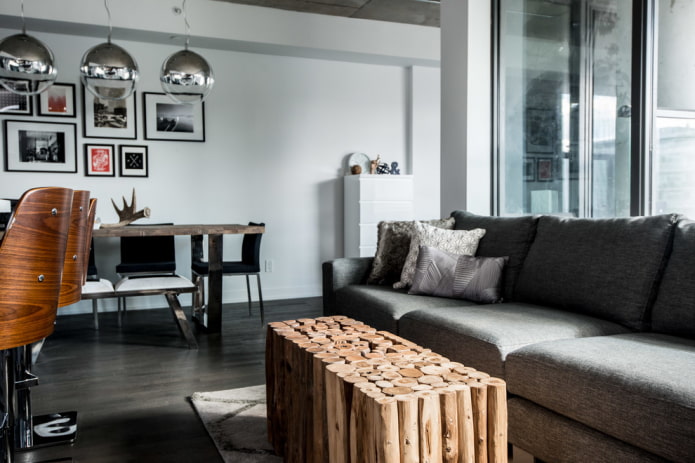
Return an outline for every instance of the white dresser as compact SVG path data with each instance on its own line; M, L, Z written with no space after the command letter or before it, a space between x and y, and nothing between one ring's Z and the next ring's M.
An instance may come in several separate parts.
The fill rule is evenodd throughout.
M377 224L383 220L413 220L414 215L413 206L413 200L414 192L412 175L363 175L351 175L344 177L344 249L345 257L366 257L375 255L377 244Z

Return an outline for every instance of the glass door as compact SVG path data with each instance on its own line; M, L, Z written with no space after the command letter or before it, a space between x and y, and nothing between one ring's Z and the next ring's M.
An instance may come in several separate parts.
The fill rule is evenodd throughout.
M629 215L630 175L630 155L632 2L621 0L500 0L499 9L498 71L499 69L498 108L497 212L501 215L537 213L577 216L610 216Z

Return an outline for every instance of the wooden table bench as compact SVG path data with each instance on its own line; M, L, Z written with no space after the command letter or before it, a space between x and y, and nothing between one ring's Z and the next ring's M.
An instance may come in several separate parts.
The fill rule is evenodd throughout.
M446 358L391 333L377 330L360 322L340 316L269 323L266 341L266 372L269 439L276 453L291 463L335 463L450 462L454 463L507 462L507 411L505 382Z

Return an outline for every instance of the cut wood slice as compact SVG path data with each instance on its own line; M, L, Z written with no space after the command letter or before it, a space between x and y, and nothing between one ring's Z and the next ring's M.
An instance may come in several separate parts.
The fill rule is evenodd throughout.
M424 375L422 371L415 368L404 368L398 371L399 374L404 377L414 378L418 378Z
M395 386L401 386L410 387L418 384L418 379L412 378L399 378L391 381Z
M393 396L404 395L413 393L413 389L412 389L408 387L390 387L386 388L383 388L382 391L385 394Z

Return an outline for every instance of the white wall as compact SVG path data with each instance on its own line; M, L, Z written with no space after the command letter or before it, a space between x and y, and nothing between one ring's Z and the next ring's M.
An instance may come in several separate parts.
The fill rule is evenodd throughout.
M442 119L441 184L441 214L445 216L456 209L464 209L481 214L491 214L491 178L492 174L491 131L491 105L492 79L490 58L491 54L491 0L443 0L441 7L442 56L441 77L442 83L441 102Z
M142 92L159 92L158 70L165 57L176 50L176 46L119 39L116 35L113 41L130 51L140 64L142 74L137 96L138 140L105 140L81 138L81 117L67 121L78 124L78 174L0 172L0 197L17 197L26 189L40 185L56 185L90 190L99 201L97 214L105 224L118 221L110 201L137 191L138 207L151 207L151 222L200 223L244 223L251 220L267 223L260 256L274 261L273 272L262 275L264 296L269 299L317 296L321 294L320 266L323 261L343 255L342 177L348 154L357 151L380 156L386 161L398 161L404 173L412 173L420 158L438 153L438 139L419 139L411 150L410 133L420 133L419 126L411 130L411 107L410 67L338 60L318 59L192 47L208 59L215 71L217 83L206 103L206 143L187 143L143 140ZM148 179L84 177L83 144L95 142L122 144L146 144L149 148L150 173ZM60 67L58 81L79 84L77 68L83 52L104 38L28 31L52 47ZM118 240L100 240L97 244L98 265L103 277L116 278L113 269L118 260ZM224 278L224 302L246 300L244 279ZM188 237L177 237L177 262L179 274L191 275ZM434 107L421 100L440 101L437 85L418 85L417 102L430 114ZM225 240L225 259L237 258L241 237L227 236ZM128 306L164 306L161 299L134 298ZM424 79L437 82L439 69L420 69ZM437 216L439 211L426 203L421 210L422 216ZM90 311L91 305L82 303L61 312ZM3 118L58 121L48 118L11 116ZM17 32L8 28L0 29L1 38ZM427 182L439 189L438 179L428 175ZM111 310L116 305L105 301Z

